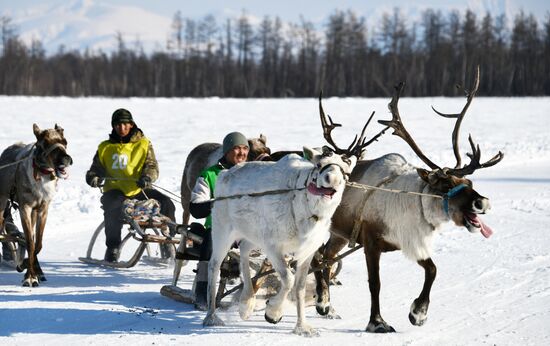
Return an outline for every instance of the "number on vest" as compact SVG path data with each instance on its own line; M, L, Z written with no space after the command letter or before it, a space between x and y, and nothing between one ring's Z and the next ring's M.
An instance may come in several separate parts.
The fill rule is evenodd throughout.
M113 170L121 170L125 169L128 163L128 159L127 155L122 154L122 155L115 153L114 155L113 153L112 160L113 160L112 167Z

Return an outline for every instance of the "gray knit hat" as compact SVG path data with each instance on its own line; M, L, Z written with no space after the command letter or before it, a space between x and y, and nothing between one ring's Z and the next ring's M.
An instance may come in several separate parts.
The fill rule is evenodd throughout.
M113 127L118 124L123 123L134 123L132 115L129 111L123 108L122 108L115 110L112 115L111 125Z
M244 145L248 147L250 147L246 138L242 133L238 132L232 132L225 136L223 140L223 151L224 155L234 147L240 145Z

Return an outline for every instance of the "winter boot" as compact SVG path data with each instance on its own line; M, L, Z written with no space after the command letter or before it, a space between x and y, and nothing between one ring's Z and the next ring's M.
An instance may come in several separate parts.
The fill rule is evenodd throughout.
M105 253L104 259L106 262L110 262L114 263L118 262L120 251L118 247L112 248L108 247Z
M195 278L194 288L195 298L195 308L198 310L206 311L208 307L207 299L208 291L208 261L199 261L197 265L197 272Z

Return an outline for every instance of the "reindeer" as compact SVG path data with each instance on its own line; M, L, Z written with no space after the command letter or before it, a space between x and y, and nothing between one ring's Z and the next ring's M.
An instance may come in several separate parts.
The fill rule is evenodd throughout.
M40 267L37 257L42 248L43 234L48 214L48 207L55 194L58 178L66 179L68 175L66 170L73 162L66 150L67 142L64 136L64 130L56 124L54 129L41 130L37 125L33 123L33 132L37 139L36 143L27 145L20 143L10 146L3 151L0 157L0 164L3 168L0 172L0 210L4 210L9 199L13 199L19 206L22 225L25 235L28 257L16 267L20 272L27 268L23 282L23 286L37 287L40 281L45 281L46 279ZM3 213L0 213L0 225L4 227Z
M195 147L188 155L182 176L181 189L181 201L183 209L183 218L182 223L185 225L189 223L190 216L189 205L191 197L191 193L193 189L201 171L217 163L219 159L223 157L222 148L221 144L217 143L204 143ZM265 135L260 134L260 138L254 138L248 139L249 147L248 161L256 160L260 161L266 158L270 154L270 150L266 145L267 140Z
M466 228L470 232L480 232L487 239L493 232L478 216L487 212L490 207L489 200L474 190L472 182L465 177L474 173L477 169L490 167L501 161L504 155L500 152L485 163L480 163L481 151L468 136L472 152L468 154L471 162L462 167L459 149L459 132L461 123L478 89L479 83L479 71L478 67L472 90L466 92L467 102L459 114L443 114L434 109L438 115L456 119L452 137L453 150L457 162L454 168L442 168L431 161L423 154L403 125L397 104L405 83L398 85L389 106L393 120L378 122L393 128L393 134L403 139L430 169L417 168L407 163L403 157L397 154L389 154L373 160L359 161L351 174L350 185L345 189L342 201L332 219L331 236L323 251L323 257L329 262L349 242L356 242L363 246L367 264L371 299L370 319L365 331L378 333L395 332L394 328L384 321L380 313L379 296L380 286L379 265L381 252L401 250L406 257L418 263L425 270L425 279L421 294L413 301L408 318L413 325L421 326L426 321L431 288L436 276L436 267L431 258L433 238L442 224L451 221L457 226ZM316 310L322 315L332 314L332 318L337 316L330 305L328 281L329 268L320 273L316 273L317 289ZM325 134L330 138L331 124L327 124ZM391 193L397 191L407 191L417 194ZM366 184L370 188L362 189Z
M283 304L293 285L297 298L297 311L298 319L293 333L306 336L317 335L316 331L306 323L304 312L306 278L313 255L328 235L331 216L340 202L348 175L353 168L365 145L364 136L366 125L359 139L355 138L345 154L339 155L326 147L321 151L304 147L304 159L295 154L288 154L277 162L252 162L238 165L220 174L217 181L214 207L212 211L213 229L212 235L213 251L209 265L208 312L203 322L204 326L223 325L223 321L215 315L216 285L222 260L234 241L240 239L240 268L243 278L243 287L240 298L239 312L242 319L248 319L255 305L255 299L249 270L249 252L254 248L259 248L266 254L281 279L281 287L278 293L268 301L264 318L272 324L281 321ZM296 273L292 274L284 259L290 254L296 263Z

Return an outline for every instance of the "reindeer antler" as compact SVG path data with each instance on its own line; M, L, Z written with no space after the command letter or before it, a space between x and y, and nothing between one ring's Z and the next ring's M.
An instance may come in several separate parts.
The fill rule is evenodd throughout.
M481 151L479 145L475 145L470 133L468 139L473 153L467 153L467 155L470 159L470 163L461 168L461 157L459 151L459 134L462 121L469 107L479 88L480 70L479 64L476 69L473 86L471 90L464 90L467 100L465 105L460 113L452 114L447 114L439 112L432 105L432 109L439 115L448 118L456 118L456 120L452 135L453 151L457 162L455 168L446 170L449 173L453 175L462 177L474 173L476 169L489 167L494 165L501 161L504 155L501 151L488 161L482 164L480 164Z
M402 122L399 114L398 105L398 101L405 84L406 83L402 82L395 86L395 93L391 101L388 105L388 107L392 115L392 120L378 120L379 123L390 127L394 129L393 135L395 135L403 139L411 148L421 160L429 166L432 170L440 169L440 167L427 158L416 144L408 132L405 128Z
M458 143L460 127L463 119L470 105L478 90L479 86L480 69L478 64L476 71L474 82L472 90L468 90L464 89L467 99L467 101L461 112L456 114L448 114L437 111L432 105L432 109L439 115L448 118L456 118L456 120L452 135L453 152L457 161L455 168L461 168L461 157L459 151L459 141ZM458 84L457 87L462 88Z
M341 127L342 125L334 122L330 116L324 112L322 105L322 90L319 96L319 109L321 122L323 130L323 134L326 141L333 147L332 150L339 155L344 154L349 156L353 155L360 159L363 150L367 146L378 139L379 136L384 133L385 129L373 138L367 142L365 136L366 129L376 112L373 111L363 128L359 137L356 135L349 147L345 151L337 146L331 136L332 130L337 127Z
M454 176L463 177L472 174L479 168L485 168L493 166L502 160L505 155L500 151L488 161L482 164L481 165L479 161L481 156L481 151L478 145L475 144L470 134L468 139L473 153L467 153L467 155L470 159L470 163L461 168L450 169L446 171Z

